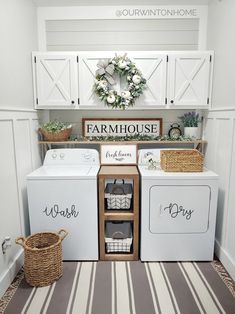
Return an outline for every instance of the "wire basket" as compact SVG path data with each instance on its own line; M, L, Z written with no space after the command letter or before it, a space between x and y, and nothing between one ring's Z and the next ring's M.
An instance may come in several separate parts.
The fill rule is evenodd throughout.
M107 209L118 209L123 210L121 209L129 210L131 205L132 193L132 184L128 183L125 183L123 179L121 183L117 183L115 179L114 183L109 183L106 185L105 192L105 197L107 200Z
M43 287L51 284L62 276L63 271L62 256L62 247L61 243L66 236L69 233L62 228L58 233L46 232L41 233L37 233L26 238L22 237L18 237L15 242L20 245L24 248L24 266L25 278L28 284L32 286Z
M203 170L203 166L204 156L199 151L195 149L195 150L191 149L193 150L161 150L160 155L161 163L161 167L164 171L169 172L202 172Z
M106 227L106 237L105 235L106 251L108 253L112 253L119 252L130 253L131 249L132 241L133 240L131 226L130 222L107 222Z
M67 128L58 132L51 132L47 131L44 129L40 128L39 131L42 135L43 136L43 140L47 141L56 142L63 141L67 141L71 134L72 130L72 128Z

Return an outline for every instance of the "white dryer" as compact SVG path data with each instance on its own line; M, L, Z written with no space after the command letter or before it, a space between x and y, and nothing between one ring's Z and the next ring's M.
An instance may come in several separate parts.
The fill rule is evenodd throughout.
M39 168L27 176L27 187L31 233L46 231L58 231L65 228L69 234L63 242L63 256L65 260L98 260L98 217L97 194L97 176L99 169L99 160L98 151L91 149L56 149L47 151L44 161L43 166Z
M218 187L218 176L213 172L206 169L200 173L182 173L165 172L159 168L156 170L149 170L146 164L146 155L150 153L155 155L160 159L160 149L139 150L139 170L141 177L141 228L140 257L142 261L159 261L212 260L214 251L214 243Z

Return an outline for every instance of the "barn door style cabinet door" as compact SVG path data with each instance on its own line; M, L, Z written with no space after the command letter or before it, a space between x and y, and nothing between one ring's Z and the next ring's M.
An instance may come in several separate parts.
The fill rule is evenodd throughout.
M146 79L147 83L145 91L136 101L133 109L153 109L164 108L168 109L179 108L190 108L194 109L201 108L208 108L210 104L210 97L212 85L213 52L209 51L203 52L198 51L168 52L142 52L127 52L127 56L133 61ZM42 53L38 52L33 54L34 89L35 101L35 109L111 109L105 103L99 100L94 90L94 85L98 62L103 59L110 59L115 56L115 52L48 52ZM125 77L121 79L117 74L114 77L116 83L113 87L118 93L126 88ZM124 52L117 52L123 56Z
M143 94L135 101L135 108L144 108L148 109L161 107L165 107L166 93L166 72L167 68L166 64L167 56L166 54L152 52L148 53L144 52L135 53L127 53L127 55L136 65L138 69L142 72L143 76L147 81L147 86ZM80 100L81 108L87 109L92 108L107 108L104 103L100 101L96 95L93 87L96 75L97 63L102 59L109 59L114 57L115 53L110 52L106 53L102 52L100 53L83 53L79 54L79 78ZM126 85L125 78L120 81L120 79L117 75L115 78L116 83L113 88L117 91L120 91L124 89Z
M33 53L33 64L34 84L35 106L36 109L72 109L77 107L79 102L78 97L78 60L77 53L53 53L47 52L45 53Z
M212 73L212 66L213 52L207 51L209 52L187 52L171 53L169 54L168 73L168 103L171 108L177 107L178 108L206 108L210 105L210 100Z

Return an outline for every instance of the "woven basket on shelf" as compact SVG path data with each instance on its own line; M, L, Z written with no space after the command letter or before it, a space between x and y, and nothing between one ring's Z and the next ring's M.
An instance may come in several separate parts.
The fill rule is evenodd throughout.
M169 172L202 172L203 170L203 166L204 156L197 150L191 149L193 150L161 150L160 155L161 163L161 167L164 171Z
M62 256L62 248L61 241L66 237L68 233L63 228L57 233L49 232L37 233L26 238L22 237L18 237L15 242L20 245L24 248L24 268L25 278L28 284L32 286L41 287L46 286L51 284L62 276L63 271Z
M50 132L40 128L39 131L42 135L43 136L43 140L48 141L66 141L70 137L72 130L72 128L67 128L58 132Z

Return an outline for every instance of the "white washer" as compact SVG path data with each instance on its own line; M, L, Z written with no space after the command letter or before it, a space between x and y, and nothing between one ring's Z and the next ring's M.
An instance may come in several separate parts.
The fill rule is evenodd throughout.
M165 172L160 169L154 170L147 170L145 155L151 153L158 156L160 162L160 149L139 150L139 169L141 177L141 228L140 257L142 261L162 261L209 260L213 260L215 227L217 206L218 182L218 176L213 172L206 169L200 173Z
M46 231L58 231L65 228L69 233L63 242L63 258L66 260L98 260L98 217L97 194L97 176L99 169L99 160L98 151L91 149L56 149L47 151L44 161L43 166L39 168L27 176L27 186L30 223L31 233Z

